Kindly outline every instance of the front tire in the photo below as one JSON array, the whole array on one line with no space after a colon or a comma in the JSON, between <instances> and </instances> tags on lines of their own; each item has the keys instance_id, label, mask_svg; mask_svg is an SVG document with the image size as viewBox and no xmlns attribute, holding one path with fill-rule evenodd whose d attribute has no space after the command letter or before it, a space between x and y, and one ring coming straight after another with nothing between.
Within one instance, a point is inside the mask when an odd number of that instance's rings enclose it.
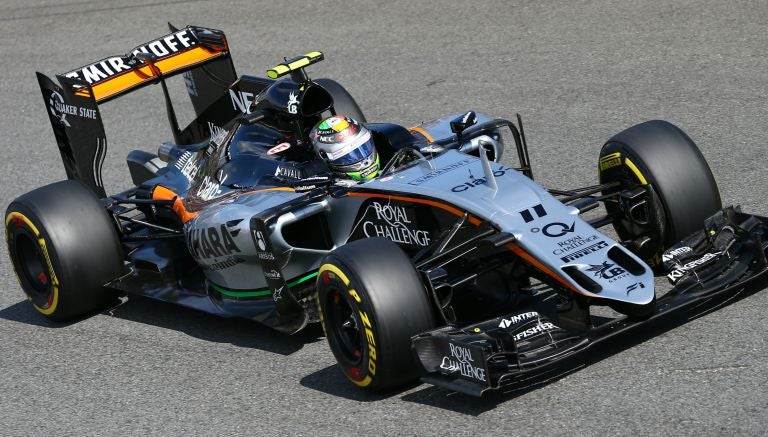
<instances>
[{"instance_id":1,"label":"front tire","mask_svg":"<svg viewBox=\"0 0 768 437\"><path fill-rule=\"evenodd\" d=\"M419 366L411 349L411 336L433 328L435 324L431 306L423 285L410 260L396 244L384 238L368 238L352 242L333 251L324 260L320 268L317 283L319 308L323 325L330 346L342 371L355 384L368 390L380 390L393 388L416 380L419 374Z\"/></svg>"},{"instance_id":2,"label":"front tire","mask_svg":"<svg viewBox=\"0 0 768 437\"><path fill-rule=\"evenodd\" d=\"M115 294L102 286L123 273L122 251L114 226L105 209L95 194L78 181L67 180L36 189L15 199L6 210L5 228L9 255L21 287L36 310L53 321L67 321L91 312L114 300Z\"/></svg>"},{"instance_id":3,"label":"front tire","mask_svg":"<svg viewBox=\"0 0 768 437\"><path fill-rule=\"evenodd\" d=\"M628 191L641 186L650 188L644 198L646 203L634 208L636 200L627 198L605 203L608 213L615 217L613 224L618 235L622 240L635 242L633 250L655 268L660 265L662 251L703 227L704 220L722 208L719 192L713 175L701 152L693 141L677 126L663 120L652 120L631 127L612 137L603 147L600 153L599 176L601 184L618 181L620 186L602 194L607 194L619 191Z\"/></svg>"}]
</instances>

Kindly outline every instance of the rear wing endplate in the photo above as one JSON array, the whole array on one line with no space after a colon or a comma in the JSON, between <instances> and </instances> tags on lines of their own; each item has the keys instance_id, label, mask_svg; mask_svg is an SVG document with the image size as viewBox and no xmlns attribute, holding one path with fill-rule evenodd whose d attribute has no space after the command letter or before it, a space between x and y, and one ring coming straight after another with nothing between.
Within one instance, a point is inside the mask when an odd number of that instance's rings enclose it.
<instances>
[{"instance_id":1,"label":"rear wing endplate","mask_svg":"<svg viewBox=\"0 0 768 437\"><path fill-rule=\"evenodd\" d=\"M68 179L79 180L89 187L99 197L106 197L101 175L101 171L106 151L106 138L102 121L96 102L90 94L90 87L74 79L59 76L62 87L43 74L38 72L37 77L47 108L47 110Z\"/></svg>"}]
</instances>

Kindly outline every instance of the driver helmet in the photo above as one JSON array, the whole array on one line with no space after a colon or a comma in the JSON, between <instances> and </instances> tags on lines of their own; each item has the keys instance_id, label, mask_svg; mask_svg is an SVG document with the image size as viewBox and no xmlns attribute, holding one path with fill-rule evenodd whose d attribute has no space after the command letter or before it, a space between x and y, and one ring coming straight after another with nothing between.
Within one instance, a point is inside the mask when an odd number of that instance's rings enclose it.
<instances>
[{"instance_id":1,"label":"driver helmet","mask_svg":"<svg viewBox=\"0 0 768 437\"><path fill-rule=\"evenodd\" d=\"M336 115L323 120L314 127L310 133L310 139L315 150L326 163L332 172L345 175L357 181L366 181L378 176L380 163L370 130L353 119L342 115Z\"/></svg>"}]
</instances>

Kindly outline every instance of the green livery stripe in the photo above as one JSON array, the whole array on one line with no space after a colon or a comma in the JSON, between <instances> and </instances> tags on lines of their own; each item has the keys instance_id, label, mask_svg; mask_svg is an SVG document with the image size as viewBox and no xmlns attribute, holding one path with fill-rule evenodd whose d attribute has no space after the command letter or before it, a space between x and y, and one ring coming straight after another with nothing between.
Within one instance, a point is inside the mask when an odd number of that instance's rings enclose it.
<instances>
[{"instance_id":1,"label":"green livery stripe","mask_svg":"<svg viewBox=\"0 0 768 437\"><path fill-rule=\"evenodd\" d=\"M223 287L210 281L207 281L211 288L226 296L242 298L243 297L261 297L270 296L272 292L269 288L265 288L250 290L232 290ZM316 270L315 272L311 272L288 283L288 287L293 287L314 278L319 274Z\"/></svg>"},{"instance_id":2,"label":"green livery stripe","mask_svg":"<svg viewBox=\"0 0 768 437\"><path fill-rule=\"evenodd\" d=\"M271 295L271 290L267 289L247 290L241 290L237 291L224 288L212 282L208 281L209 286L223 295L227 296L236 297L262 297Z\"/></svg>"},{"instance_id":3,"label":"green livery stripe","mask_svg":"<svg viewBox=\"0 0 768 437\"><path fill-rule=\"evenodd\" d=\"M316 277L318 275L318 271L314 271L314 272L309 273L302 277L293 281L288 283L288 287L293 287L306 281Z\"/></svg>"}]
</instances>

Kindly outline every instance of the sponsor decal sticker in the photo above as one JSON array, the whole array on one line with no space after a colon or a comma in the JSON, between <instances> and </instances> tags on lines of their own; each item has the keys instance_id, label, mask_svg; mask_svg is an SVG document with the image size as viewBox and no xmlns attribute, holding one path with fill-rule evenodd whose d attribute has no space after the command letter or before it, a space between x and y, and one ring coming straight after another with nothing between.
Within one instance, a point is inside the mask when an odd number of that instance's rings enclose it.
<instances>
[{"instance_id":1,"label":"sponsor decal sticker","mask_svg":"<svg viewBox=\"0 0 768 437\"><path fill-rule=\"evenodd\" d=\"M267 250L266 242L265 241L265 237L261 231L255 230L253 233L254 240L256 241L257 257L261 260L266 260L271 261L275 260L274 254Z\"/></svg>"},{"instance_id":2,"label":"sponsor decal sticker","mask_svg":"<svg viewBox=\"0 0 768 437\"><path fill-rule=\"evenodd\" d=\"M517 341L522 340L534 335L541 333L546 332L553 329L558 329L558 327L552 323L548 322L542 322L531 328L529 328L514 335L514 340Z\"/></svg>"},{"instance_id":3,"label":"sponsor decal sticker","mask_svg":"<svg viewBox=\"0 0 768 437\"><path fill-rule=\"evenodd\" d=\"M49 110L52 116L58 120L59 122L67 127L71 127L70 122L66 119L67 115L71 115L75 117L92 119L96 120L96 110L80 107L73 105L65 104L62 96L56 91L52 91L49 97Z\"/></svg>"},{"instance_id":4,"label":"sponsor decal sticker","mask_svg":"<svg viewBox=\"0 0 768 437\"><path fill-rule=\"evenodd\" d=\"M320 186L316 185L298 185L294 187L294 188L296 192L305 192L313 190L318 188Z\"/></svg>"},{"instance_id":5,"label":"sponsor decal sticker","mask_svg":"<svg viewBox=\"0 0 768 437\"><path fill-rule=\"evenodd\" d=\"M250 221L250 225L252 232L252 240L256 250L257 257L260 261L263 275L268 287L272 290L272 297L276 305L278 312L284 314L295 309L298 305L294 297L289 294L284 297L282 293L286 290L287 285L283 275L279 264L276 260L273 250L266 234L267 229L263 219L258 217L252 217Z\"/></svg>"},{"instance_id":6,"label":"sponsor decal sticker","mask_svg":"<svg viewBox=\"0 0 768 437\"><path fill-rule=\"evenodd\" d=\"M195 195L197 197L204 201L209 200L214 198L221 193L220 185L216 181L211 179L210 176L205 176L202 181L200 186L197 191Z\"/></svg>"},{"instance_id":7,"label":"sponsor decal sticker","mask_svg":"<svg viewBox=\"0 0 768 437\"><path fill-rule=\"evenodd\" d=\"M280 286L280 287L274 290L273 296L273 300L276 302L280 301L282 298L282 291L284 290L285 286ZM278 274L277 278L273 278L276 279L280 279L280 275Z\"/></svg>"},{"instance_id":8,"label":"sponsor decal sticker","mask_svg":"<svg viewBox=\"0 0 768 437\"><path fill-rule=\"evenodd\" d=\"M186 243L190 252L196 259L200 260L231 256L241 252L239 248L232 237L237 234L240 230L230 229L227 225L223 225L204 228L194 228L189 231L186 236Z\"/></svg>"},{"instance_id":9,"label":"sponsor decal sticker","mask_svg":"<svg viewBox=\"0 0 768 437\"><path fill-rule=\"evenodd\" d=\"M219 146L223 145L226 138L228 134L228 131L210 122L207 123L211 136L211 141Z\"/></svg>"},{"instance_id":10,"label":"sponsor decal sticker","mask_svg":"<svg viewBox=\"0 0 768 437\"><path fill-rule=\"evenodd\" d=\"M563 255L568 253L585 245L590 242L597 240L598 236L596 235L590 235L585 237L583 236L574 236L562 241L557 242L557 248L552 251L552 255Z\"/></svg>"},{"instance_id":11,"label":"sponsor decal sticker","mask_svg":"<svg viewBox=\"0 0 768 437\"><path fill-rule=\"evenodd\" d=\"M561 237L569 233L573 233L575 230L575 221L569 226L566 224L559 222L555 222L545 225L542 230L542 233L548 237L554 238Z\"/></svg>"},{"instance_id":12,"label":"sponsor decal sticker","mask_svg":"<svg viewBox=\"0 0 768 437\"><path fill-rule=\"evenodd\" d=\"M619 166L622 162L621 155L618 151L614 153L610 154L600 158L599 164L599 168L601 172L608 169Z\"/></svg>"},{"instance_id":13,"label":"sponsor decal sticker","mask_svg":"<svg viewBox=\"0 0 768 437\"><path fill-rule=\"evenodd\" d=\"M375 375L376 371L376 359L377 355L372 323L371 324L370 319L366 312L358 309L358 313L363 324L368 348L368 371L371 375ZM358 294L352 289L350 289L349 293L356 297L356 300L360 299ZM368 385L364 380L361 384ZM368 383L371 381L368 379ZM365 378L371 377L369 376Z\"/></svg>"},{"instance_id":14,"label":"sponsor decal sticker","mask_svg":"<svg viewBox=\"0 0 768 437\"><path fill-rule=\"evenodd\" d=\"M436 169L420 177L407 183L413 185L419 185L430 180L452 171L456 169L470 164L476 160L469 158L464 159L453 163L439 169Z\"/></svg>"},{"instance_id":15,"label":"sponsor decal sticker","mask_svg":"<svg viewBox=\"0 0 768 437\"><path fill-rule=\"evenodd\" d=\"M575 260L587 255L598 251L609 246L606 241L600 241L595 243L561 258L562 261L567 263Z\"/></svg>"},{"instance_id":16,"label":"sponsor decal sticker","mask_svg":"<svg viewBox=\"0 0 768 437\"><path fill-rule=\"evenodd\" d=\"M237 265L245 262L245 260L241 258L237 257L229 257L224 261L215 263L208 265L203 265L203 267L209 270L214 271L222 270L233 267Z\"/></svg>"},{"instance_id":17,"label":"sponsor decal sticker","mask_svg":"<svg viewBox=\"0 0 768 437\"><path fill-rule=\"evenodd\" d=\"M633 284L630 284L626 289L626 294L628 295L634 290L638 288L643 289L645 288L645 285L641 282L637 282Z\"/></svg>"},{"instance_id":18,"label":"sponsor decal sticker","mask_svg":"<svg viewBox=\"0 0 768 437\"><path fill-rule=\"evenodd\" d=\"M192 96L199 96L197 86L195 82L191 71L187 71L182 74L184 79L186 88L188 93Z\"/></svg>"},{"instance_id":19,"label":"sponsor decal sticker","mask_svg":"<svg viewBox=\"0 0 768 437\"><path fill-rule=\"evenodd\" d=\"M178 32L166 36L138 47L129 56L115 57L111 57L72 71L65 74L66 77L75 78L86 81L90 84L98 83L135 67L137 62L133 55L141 53L154 55L157 59L161 59L187 49L198 43L193 35L187 28Z\"/></svg>"},{"instance_id":20,"label":"sponsor decal sticker","mask_svg":"<svg viewBox=\"0 0 768 437\"><path fill-rule=\"evenodd\" d=\"M539 204L529 208L518 212L526 223L532 222L534 219L534 212L539 219L547 215L547 212L541 204Z\"/></svg>"},{"instance_id":21,"label":"sponsor decal sticker","mask_svg":"<svg viewBox=\"0 0 768 437\"><path fill-rule=\"evenodd\" d=\"M241 112L246 114L250 114L251 103L252 104L254 100L254 94L249 92L239 91L235 91L230 89L229 93L234 110L235 109Z\"/></svg>"},{"instance_id":22,"label":"sponsor decal sticker","mask_svg":"<svg viewBox=\"0 0 768 437\"><path fill-rule=\"evenodd\" d=\"M693 249L687 246L683 246L675 249L672 249L664 253L662 257L662 262L672 261L674 258L682 256L693 252Z\"/></svg>"},{"instance_id":23,"label":"sponsor decal sticker","mask_svg":"<svg viewBox=\"0 0 768 437\"><path fill-rule=\"evenodd\" d=\"M476 365L475 360L472 354L472 350L468 347L456 345L452 343L448 343L449 347L450 355L443 357L440 368L447 373L458 373L465 377L486 383L486 378L485 369Z\"/></svg>"},{"instance_id":24,"label":"sponsor decal sticker","mask_svg":"<svg viewBox=\"0 0 768 437\"><path fill-rule=\"evenodd\" d=\"M199 168L196 160L192 159L194 157L194 153L189 151L185 151L183 155L182 155L173 166L177 169L190 181L194 178Z\"/></svg>"},{"instance_id":25,"label":"sponsor decal sticker","mask_svg":"<svg viewBox=\"0 0 768 437\"><path fill-rule=\"evenodd\" d=\"M396 243L420 246L426 246L432 241L428 231L418 229L414 224L408 215L405 207L386 204L374 201L368 206L368 210L373 209L376 218L372 217L362 223L362 228L366 237L384 237Z\"/></svg>"},{"instance_id":26,"label":"sponsor decal sticker","mask_svg":"<svg viewBox=\"0 0 768 437\"><path fill-rule=\"evenodd\" d=\"M279 177L285 177L297 179L301 179L301 173L299 169L292 167L288 167L278 166L275 171L274 176Z\"/></svg>"},{"instance_id":27,"label":"sponsor decal sticker","mask_svg":"<svg viewBox=\"0 0 768 437\"><path fill-rule=\"evenodd\" d=\"M256 231L255 234L258 249L262 251L266 250L266 246L263 235L260 231Z\"/></svg>"},{"instance_id":28,"label":"sponsor decal sticker","mask_svg":"<svg viewBox=\"0 0 768 437\"><path fill-rule=\"evenodd\" d=\"M472 177L470 172L471 179L463 184L453 187L450 191L457 192L463 192L470 189L488 183L485 177L476 178ZM500 177L505 175L507 171L514 170L509 167L500 166L502 167L492 172L495 177ZM542 205L538 205L539 207Z\"/></svg>"},{"instance_id":29,"label":"sponsor decal sticker","mask_svg":"<svg viewBox=\"0 0 768 437\"><path fill-rule=\"evenodd\" d=\"M331 183L331 179L327 176L311 176L313 177L304 178L299 181L298 180L298 184L293 186L294 190L298 193L305 192L324 187L326 187Z\"/></svg>"},{"instance_id":30,"label":"sponsor decal sticker","mask_svg":"<svg viewBox=\"0 0 768 437\"><path fill-rule=\"evenodd\" d=\"M287 150L291 147L291 144L287 142L283 142L271 148L267 151L267 154L270 155L276 154Z\"/></svg>"},{"instance_id":31,"label":"sponsor decal sticker","mask_svg":"<svg viewBox=\"0 0 768 437\"><path fill-rule=\"evenodd\" d=\"M590 265L590 268L587 269L588 272L592 272L594 276L599 277L608 281L609 282L613 282L622 278L628 275L626 271L622 268L605 260L602 264L598 265Z\"/></svg>"},{"instance_id":32,"label":"sponsor decal sticker","mask_svg":"<svg viewBox=\"0 0 768 437\"><path fill-rule=\"evenodd\" d=\"M528 312L519 314L512 316L508 318L503 318L500 322L498 326L503 329L507 328L532 319L540 317L539 316L538 312Z\"/></svg>"},{"instance_id":33,"label":"sponsor decal sticker","mask_svg":"<svg viewBox=\"0 0 768 437\"><path fill-rule=\"evenodd\" d=\"M368 178L375 173L379 171L378 160L376 163L370 166L359 173L359 178L364 180Z\"/></svg>"},{"instance_id":34,"label":"sponsor decal sticker","mask_svg":"<svg viewBox=\"0 0 768 437\"><path fill-rule=\"evenodd\" d=\"M425 153L430 153L434 154L435 153L439 153L445 150L445 148L441 146L437 145L427 145L427 146L420 148L420 152Z\"/></svg>"},{"instance_id":35,"label":"sponsor decal sticker","mask_svg":"<svg viewBox=\"0 0 768 437\"><path fill-rule=\"evenodd\" d=\"M674 283L696 268L700 266L705 264L710 261L716 258L723 253L719 251L717 252L705 253L702 257L687 263L670 271L670 272L667 276L670 281Z\"/></svg>"},{"instance_id":36,"label":"sponsor decal sticker","mask_svg":"<svg viewBox=\"0 0 768 437\"><path fill-rule=\"evenodd\" d=\"M289 99L287 103L287 112L291 114L297 114L298 112L298 104L299 102L297 96L294 92L290 92L289 95Z\"/></svg>"}]
</instances>

